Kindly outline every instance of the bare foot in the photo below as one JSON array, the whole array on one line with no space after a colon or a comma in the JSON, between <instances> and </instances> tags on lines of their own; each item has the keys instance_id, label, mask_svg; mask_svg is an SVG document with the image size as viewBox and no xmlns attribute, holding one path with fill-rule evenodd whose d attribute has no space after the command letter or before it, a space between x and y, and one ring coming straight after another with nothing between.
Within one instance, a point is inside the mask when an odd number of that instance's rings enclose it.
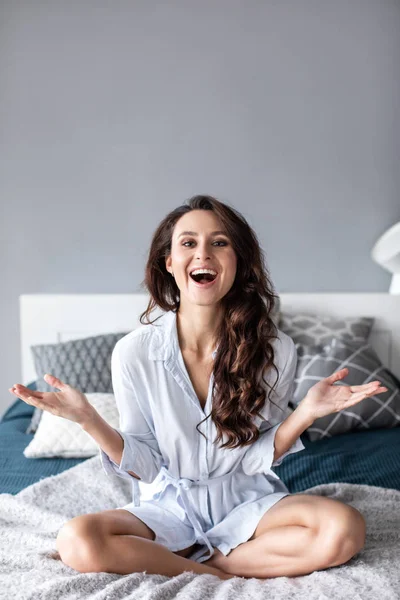
<instances>
[{"instance_id":1,"label":"bare foot","mask_svg":"<svg viewBox=\"0 0 400 600\"><path fill-rule=\"evenodd\" d=\"M221 571L220 579L225 580L230 579L235 577L235 575L230 575L232 574L225 573Z\"/></svg>"},{"instance_id":2,"label":"bare foot","mask_svg":"<svg viewBox=\"0 0 400 600\"><path fill-rule=\"evenodd\" d=\"M224 568L224 564L225 566L228 558L221 552L216 548L215 547L214 552L214 553L212 557L206 561L203 562L203 563L223 571L227 573Z\"/></svg>"}]
</instances>

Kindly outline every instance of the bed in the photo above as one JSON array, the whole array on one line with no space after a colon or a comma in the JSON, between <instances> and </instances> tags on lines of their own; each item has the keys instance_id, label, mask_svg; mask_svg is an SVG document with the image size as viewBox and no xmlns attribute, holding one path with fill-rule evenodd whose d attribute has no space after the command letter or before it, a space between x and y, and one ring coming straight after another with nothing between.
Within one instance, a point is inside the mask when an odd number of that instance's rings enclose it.
<instances>
[{"instance_id":1,"label":"bed","mask_svg":"<svg viewBox=\"0 0 400 600\"><path fill-rule=\"evenodd\" d=\"M331 489L343 493L351 490L355 499L358 493L372 493L373 485L380 494L389 493L387 499L399 501L400 481L400 427L351 432L311 442L305 433L302 437L305 450L289 456L274 470L293 494L315 487L316 493L327 493ZM103 333L132 330L139 325L138 315L147 307L147 294L47 295L21 295L20 300L20 317L22 372L21 382L35 390L36 373L30 350L31 345L53 343L82 338ZM86 472L98 457L88 459L72 458L52 458L30 459L24 457L23 451L34 436L25 433L34 409L21 400L15 400L4 414L0 423L0 500L8 504L12 496L22 502L23 498L38 501L40 494L51 494L62 481L67 482L70 473ZM308 293L299 294L281 293L281 311L299 311L338 316L365 315L375 319L369 340L382 362L400 380L400 296L381 293L320 294ZM116 478L114 488L117 494L129 494L125 481ZM307 598L321 598L326 596L308 593ZM136 574L132 574L132 586L137 585ZM90 512L94 505L85 505L85 512ZM280 597L279 586L275 589L276 597ZM149 484L140 483L143 492ZM54 598L54 588L49 587L53 596L42 596ZM109 506L114 506L118 500L114 499ZM376 496L377 505L383 501ZM113 597L129 597L122 594ZM162 313L156 310L155 316Z\"/></svg>"},{"instance_id":2,"label":"bed","mask_svg":"<svg viewBox=\"0 0 400 600\"><path fill-rule=\"evenodd\" d=\"M400 428L352 432L312 442L304 434L301 438L307 450L288 457L275 471L292 492L299 492L315 485L332 482L354 483L378 486L400 490ZM125 294L121 295L21 295L20 300L21 352L22 360L22 382L35 390L36 373L29 346L39 343L54 343L112 331L129 331L139 325L138 316L147 306L147 296L142 294ZM358 315L373 316L375 320L370 341L383 363L399 378L400 374L400 296L386 294L373 293L369 294L280 294L281 311L306 311L330 315ZM25 433L35 408L17 399L4 414L0 426L0 492L15 494L30 485L46 477L57 474L82 462L79 458L49 458L31 459L25 458L22 452L35 435Z\"/></svg>"}]
</instances>

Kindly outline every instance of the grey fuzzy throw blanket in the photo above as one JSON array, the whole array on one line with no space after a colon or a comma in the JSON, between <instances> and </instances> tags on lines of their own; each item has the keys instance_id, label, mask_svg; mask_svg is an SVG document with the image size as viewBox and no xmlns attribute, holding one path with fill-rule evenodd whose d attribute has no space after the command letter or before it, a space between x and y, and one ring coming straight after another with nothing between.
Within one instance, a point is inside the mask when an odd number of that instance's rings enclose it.
<instances>
[{"instance_id":1,"label":"grey fuzzy throw blanket","mask_svg":"<svg viewBox=\"0 0 400 600\"><path fill-rule=\"evenodd\" d=\"M142 572L123 575L108 573L81 573L65 565L59 558L56 548L57 533L65 522L78 515L119 507L131 501L130 483L118 477L107 476L103 471L98 455L58 475L47 478L26 488L16 495L0 494L0 598L18 600L49 600L91 598L97 600L141 599L139 600L177 599L182 600L225 598L249 600L274 599L318 600L325 599L399 600L400 594L400 491L369 486L337 483L317 486L303 492L338 499L359 509L367 520L367 539L364 549L346 564L303 576L274 578L266 580L240 577L224 581L212 575L197 575L190 571L171 578L161 575L150 575Z\"/></svg>"}]
</instances>

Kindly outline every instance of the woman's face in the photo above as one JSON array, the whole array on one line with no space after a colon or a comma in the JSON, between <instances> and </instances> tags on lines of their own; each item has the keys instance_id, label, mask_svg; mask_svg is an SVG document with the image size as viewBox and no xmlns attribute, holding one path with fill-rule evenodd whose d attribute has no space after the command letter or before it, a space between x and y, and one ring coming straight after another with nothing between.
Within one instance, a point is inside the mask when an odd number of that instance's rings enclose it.
<instances>
[{"instance_id":1,"label":"woman's face","mask_svg":"<svg viewBox=\"0 0 400 600\"><path fill-rule=\"evenodd\" d=\"M236 254L227 235L223 233L214 234L224 229L215 213L210 210L192 210L181 217L175 225L172 238L171 254L166 259L166 268L173 275L180 292L180 303L186 301L200 305L216 304L226 295L235 280L237 264ZM195 282L190 275L191 271L200 267L205 267L218 272L213 283L203 286ZM188 234L183 232L193 232Z\"/></svg>"}]
</instances>

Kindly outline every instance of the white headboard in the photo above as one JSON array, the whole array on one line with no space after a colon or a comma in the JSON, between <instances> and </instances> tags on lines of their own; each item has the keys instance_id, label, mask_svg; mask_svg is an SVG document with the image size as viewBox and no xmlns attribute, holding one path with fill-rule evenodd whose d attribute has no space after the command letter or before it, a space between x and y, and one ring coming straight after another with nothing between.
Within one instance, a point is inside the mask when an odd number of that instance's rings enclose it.
<instances>
[{"instance_id":1,"label":"white headboard","mask_svg":"<svg viewBox=\"0 0 400 600\"><path fill-rule=\"evenodd\" d=\"M25 385L36 379L36 375L30 349L30 345L53 343L86 337L103 333L127 332L139 326L139 316L147 307L148 295L142 293L132 294L29 294L20 296L20 323L22 370L22 381ZM289 311L294 312L299 311L324 315L341 316L359 316L374 317L376 321L369 340L384 364L400 379L400 295L384 293L281 293L281 312ZM163 312L158 309L152 313L152 319Z\"/></svg>"}]
</instances>

